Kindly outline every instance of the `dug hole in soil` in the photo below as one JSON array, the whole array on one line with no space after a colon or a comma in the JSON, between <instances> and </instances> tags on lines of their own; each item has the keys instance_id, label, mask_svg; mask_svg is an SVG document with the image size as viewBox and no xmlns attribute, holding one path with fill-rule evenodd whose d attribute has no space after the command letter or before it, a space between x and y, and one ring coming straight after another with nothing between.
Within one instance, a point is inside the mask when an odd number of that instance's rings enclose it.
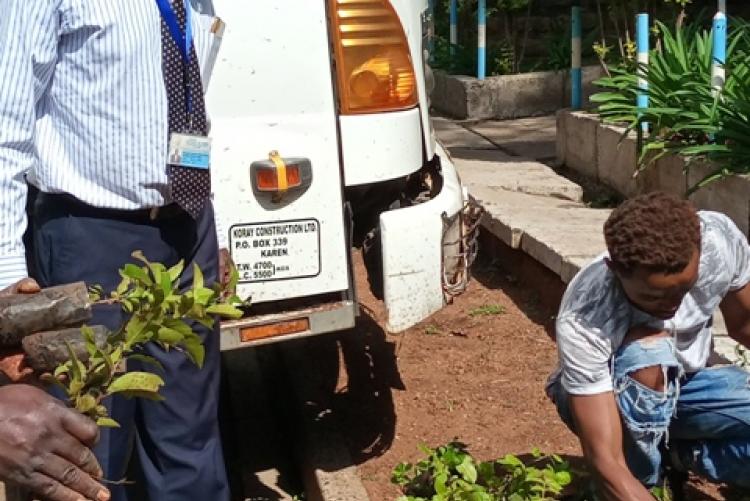
<instances>
[{"instance_id":1,"label":"dug hole in soil","mask_svg":"<svg viewBox=\"0 0 750 501\"><path fill-rule=\"evenodd\" d=\"M554 407L545 396L544 386L557 361L557 351L551 336L562 284L553 273L518 273L524 266L485 256L476 263L468 290L451 304L422 323L396 336L384 332L385 317L382 303L371 295L361 257L355 255L355 273L362 310L356 329L312 343L313 356L321 362L336 357L339 363L317 365L322 368L333 367L328 377L331 398L328 405L347 443L353 460L372 501L393 501L402 494L390 481L392 469L401 461L416 462L423 457L417 445L437 446L456 440L465 444L474 457L480 460L500 458L506 454L526 455L536 446L546 453L556 453L571 461L576 469L584 468L579 442L560 420ZM688 489L688 500L724 500L717 487L693 479ZM533 261L533 267L547 271Z\"/></svg>"}]
</instances>

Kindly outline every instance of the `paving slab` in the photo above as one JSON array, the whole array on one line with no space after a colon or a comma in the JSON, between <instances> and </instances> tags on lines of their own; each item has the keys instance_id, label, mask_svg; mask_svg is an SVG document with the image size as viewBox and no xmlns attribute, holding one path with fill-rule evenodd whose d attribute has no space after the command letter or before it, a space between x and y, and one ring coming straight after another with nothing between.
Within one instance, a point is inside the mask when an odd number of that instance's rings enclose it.
<instances>
[{"instance_id":1,"label":"paving slab","mask_svg":"<svg viewBox=\"0 0 750 501\"><path fill-rule=\"evenodd\" d=\"M501 149L514 155L547 162L556 159L556 119L554 115L501 121L485 121L465 126L470 130L475 132L497 145Z\"/></svg>"},{"instance_id":2,"label":"paving slab","mask_svg":"<svg viewBox=\"0 0 750 501\"><path fill-rule=\"evenodd\" d=\"M452 149L451 154L462 181L470 190L474 186L479 186L520 192L535 195L547 196L575 201L581 201L583 197L583 191L580 186L557 174L549 167L540 163L516 157L509 157L501 152L489 151L459 150L455 152Z\"/></svg>"},{"instance_id":3,"label":"paving slab","mask_svg":"<svg viewBox=\"0 0 750 501\"><path fill-rule=\"evenodd\" d=\"M455 147L471 149L497 150L497 146L480 135L455 122L445 118L437 117L431 120L437 136L445 148L450 149Z\"/></svg>"}]
</instances>

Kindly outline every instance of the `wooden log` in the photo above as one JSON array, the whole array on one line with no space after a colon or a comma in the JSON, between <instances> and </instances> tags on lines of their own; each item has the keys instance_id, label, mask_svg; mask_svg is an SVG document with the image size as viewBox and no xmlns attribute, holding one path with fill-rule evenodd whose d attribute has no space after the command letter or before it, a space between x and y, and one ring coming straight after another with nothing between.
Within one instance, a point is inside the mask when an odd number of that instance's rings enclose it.
<instances>
[{"instance_id":1,"label":"wooden log","mask_svg":"<svg viewBox=\"0 0 750 501\"><path fill-rule=\"evenodd\" d=\"M89 357L84 338L79 327L56 331L49 331L32 334L25 337L22 341L23 350L26 356L26 363L38 373L51 372L59 365L70 359L67 344L68 342L78 359L85 362ZM95 341L99 348L103 347L106 343L108 332L104 326L93 326Z\"/></svg>"},{"instance_id":2,"label":"wooden log","mask_svg":"<svg viewBox=\"0 0 750 501\"><path fill-rule=\"evenodd\" d=\"M12 294L0 297L0 348L11 348L20 346L22 338L33 333L81 325L92 318L91 304L86 285L82 282L78 282L44 289L36 294Z\"/></svg>"}]
</instances>

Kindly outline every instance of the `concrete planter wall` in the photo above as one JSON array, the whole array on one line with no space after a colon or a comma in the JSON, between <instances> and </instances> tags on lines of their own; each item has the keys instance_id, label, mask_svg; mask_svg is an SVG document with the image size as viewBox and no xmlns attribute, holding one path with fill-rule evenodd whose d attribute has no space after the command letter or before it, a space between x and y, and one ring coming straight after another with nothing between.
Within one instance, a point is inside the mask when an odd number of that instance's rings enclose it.
<instances>
[{"instance_id":1,"label":"concrete planter wall","mask_svg":"<svg viewBox=\"0 0 750 501\"><path fill-rule=\"evenodd\" d=\"M637 141L635 132L623 138L624 128L603 124L596 114L563 110L557 113L557 162L607 185L626 197L657 190L666 191L683 197L687 190L711 171L712 165L694 163L687 170L685 158L670 156L661 159L636 176L637 162ZM746 236L750 229L750 176L734 176L714 183L694 193L691 198L698 208L723 212L733 219Z\"/></svg>"},{"instance_id":2,"label":"concrete planter wall","mask_svg":"<svg viewBox=\"0 0 750 501\"><path fill-rule=\"evenodd\" d=\"M454 118L474 120L487 119L511 119L552 113L570 105L570 80L568 71L527 73L515 75L495 76L480 80L473 77L451 75L439 70L435 72L435 87L431 95L431 105L438 111ZM584 98L586 103L595 90L592 82L602 77L602 70L598 65L584 68Z\"/></svg>"}]
</instances>

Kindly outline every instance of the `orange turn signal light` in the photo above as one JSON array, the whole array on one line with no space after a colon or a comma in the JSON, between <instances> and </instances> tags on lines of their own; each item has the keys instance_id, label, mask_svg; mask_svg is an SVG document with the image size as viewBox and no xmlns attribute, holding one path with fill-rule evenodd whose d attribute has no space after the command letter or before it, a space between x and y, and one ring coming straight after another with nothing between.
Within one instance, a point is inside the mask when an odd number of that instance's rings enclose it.
<instances>
[{"instance_id":1,"label":"orange turn signal light","mask_svg":"<svg viewBox=\"0 0 750 501\"><path fill-rule=\"evenodd\" d=\"M310 323L309 318L302 318L275 323L242 328L240 331L240 339L243 343L261 339L305 332L310 330Z\"/></svg>"},{"instance_id":2,"label":"orange turn signal light","mask_svg":"<svg viewBox=\"0 0 750 501\"><path fill-rule=\"evenodd\" d=\"M331 4L332 18L339 88L341 113L346 114L371 113L409 109L418 105L417 83L408 41L399 17L389 0L329 0Z\"/></svg>"}]
</instances>

